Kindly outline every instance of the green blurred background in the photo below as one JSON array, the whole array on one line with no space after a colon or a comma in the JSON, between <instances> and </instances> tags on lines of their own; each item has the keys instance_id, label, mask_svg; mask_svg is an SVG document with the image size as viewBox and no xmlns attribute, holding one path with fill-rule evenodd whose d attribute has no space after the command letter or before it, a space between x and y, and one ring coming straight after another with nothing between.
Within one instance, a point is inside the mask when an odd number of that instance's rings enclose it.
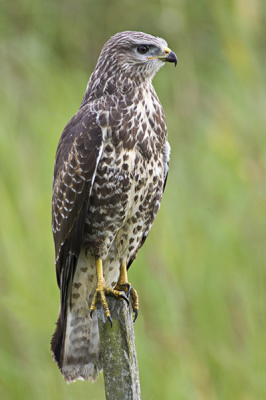
<instances>
[{"instance_id":1,"label":"green blurred background","mask_svg":"<svg viewBox=\"0 0 266 400\"><path fill-rule=\"evenodd\" d=\"M0 5L0 272L0 398L4 400L104 399L104 387L102 375L96 383L80 382L70 385L65 383L51 357L49 344L58 312L59 294L55 279L53 242L50 224L53 165L58 140L66 123L78 109L89 78L104 43L116 32L126 30L140 30L166 39L179 58L178 66L166 65L154 79L154 85L165 110L172 152L169 178L161 208L148 239L129 272L130 282L138 290L141 307L135 330L143 400L197 400L266 399L266 222L265 217L266 123L266 3L262 0L159 0L78 0L20 0L6 1Z\"/></svg>"}]
</instances>

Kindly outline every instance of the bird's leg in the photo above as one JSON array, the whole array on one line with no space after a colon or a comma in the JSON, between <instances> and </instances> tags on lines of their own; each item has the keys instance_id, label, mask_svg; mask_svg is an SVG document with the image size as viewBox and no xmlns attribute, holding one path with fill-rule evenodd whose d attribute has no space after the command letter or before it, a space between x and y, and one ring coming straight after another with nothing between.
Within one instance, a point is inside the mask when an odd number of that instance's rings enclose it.
<instances>
[{"instance_id":1,"label":"bird's leg","mask_svg":"<svg viewBox=\"0 0 266 400\"><path fill-rule=\"evenodd\" d=\"M123 261L121 264L120 269L120 273L119 278L117 284L115 288L118 290L122 290L128 294L128 296L130 295L131 287L130 283L128 282L127 271L126 262Z\"/></svg>"},{"instance_id":2,"label":"bird's leg","mask_svg":"<svg viewBox=\"0 0 266 400\"><path fill-rule=\"evenodd\" d=\"M118 282L115 288L116 290L121 291L119 292L123 291L128 294L126 296L130 296L132 307L134 314L134 323L136 319L137 318L139 309L138 296L137 292L135 289L131 287L130 283L128 282L127 271L127 266L125 261L124 260L121 264L120 269L120 274Z\"/></svg>"},{"instance_id":3,"label":"bird's leg","mask_svg":"<svg viewBox=\"0 0 266 400\"><path fill-rule=\"evenodd\" d=\"M108 288L105 283L105 281L103 275L103 271L102 260L97 258L96 262L97 284L96 290L94 294L90 309L90 317L92 318L93 311L95 310L97 301L100 301L103 307L106 316L109 320L112 327L112 320L107 302L105 294L106 295L111 295L118 298L126 300L128 304L128 300L126 296L122 292L115 289Z\"/></svg>"}]
</instances>

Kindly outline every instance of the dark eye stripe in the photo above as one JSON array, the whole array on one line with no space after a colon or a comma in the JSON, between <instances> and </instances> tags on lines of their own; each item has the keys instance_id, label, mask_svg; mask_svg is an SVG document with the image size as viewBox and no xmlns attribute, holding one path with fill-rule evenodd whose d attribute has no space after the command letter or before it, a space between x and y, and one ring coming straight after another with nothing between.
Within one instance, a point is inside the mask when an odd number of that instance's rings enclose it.
<instances>
[{"instance_id":1,"label":"dark eye stripe","mask_svg":"<svg viewBox=\"0 0 266 400\"><path fill-rule=\"evenodd\" d=\"M142 46L138 46L137 51L141 54L145 54L149 51L149 47L145 45L140 45Z\"/></svg>"}]
</instances>

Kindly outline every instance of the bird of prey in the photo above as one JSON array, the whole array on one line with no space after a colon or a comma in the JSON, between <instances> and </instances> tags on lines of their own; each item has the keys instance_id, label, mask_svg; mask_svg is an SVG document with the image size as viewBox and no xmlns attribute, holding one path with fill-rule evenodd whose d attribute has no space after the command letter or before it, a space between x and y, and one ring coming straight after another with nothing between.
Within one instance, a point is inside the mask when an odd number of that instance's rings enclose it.
<instances>
[{"instance_id":1,"label":"bird of prey","mask_svg":"<svg viewBox=\"0 0 266 400\"><path fill-rule=\"evenodd\" d=\"M54 239L57 282L60 289L60 308L56 329L51 342L52 353L66 381L70 382L79 379L95 379L101 370L101 359L97 315L94 311L98 300L102 303L106 317L112 322L106 298L106 294L130 301L136 318L138 311L138 294L130 285L127 278L127 271L145 241L159 209L168 174L170 150L164 111L152 85L152 79L165 62L177 63L177 56L169 49L166 40L140 32L126 31L112 36L104 46L89 81L80 108L63 130L58 146L55 159L52 204L52 226Z\"/></svg>"}]
</instances>

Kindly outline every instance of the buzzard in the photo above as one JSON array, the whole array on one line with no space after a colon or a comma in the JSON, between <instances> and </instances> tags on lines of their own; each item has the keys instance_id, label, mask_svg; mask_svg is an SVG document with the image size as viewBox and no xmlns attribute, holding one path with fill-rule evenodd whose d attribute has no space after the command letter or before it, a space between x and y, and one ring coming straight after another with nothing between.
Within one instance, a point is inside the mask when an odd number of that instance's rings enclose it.
<instances>
[{"instance_id":1,"label":"buzzard","mask_svg":"<svg viewBox=\"0 0 266 400\"><path fill-rule=\"evenodd\" d=\"M177 57L167 46L166 40L140 32L125 31L112 36L104 46L89 81L79 110L67 124L60 138L55 159L52 204L52 226L54 239L57 282L60 289L60 308L56 329L51 342L53 356L67 382L83 379L95 379L101 370L101 360L97 316L94 312L97 301L102 303L107 318L112 322L105 295L110 294L131 302L136 319L138 311L138 294L130 285L127 278L127 270L135 258L139 249L144 243L159 209L168 173L170 148L167 138L167 131L164 111L152 85L152 79L165 62L177 63Z\"/></svg>"}]
</instances>

